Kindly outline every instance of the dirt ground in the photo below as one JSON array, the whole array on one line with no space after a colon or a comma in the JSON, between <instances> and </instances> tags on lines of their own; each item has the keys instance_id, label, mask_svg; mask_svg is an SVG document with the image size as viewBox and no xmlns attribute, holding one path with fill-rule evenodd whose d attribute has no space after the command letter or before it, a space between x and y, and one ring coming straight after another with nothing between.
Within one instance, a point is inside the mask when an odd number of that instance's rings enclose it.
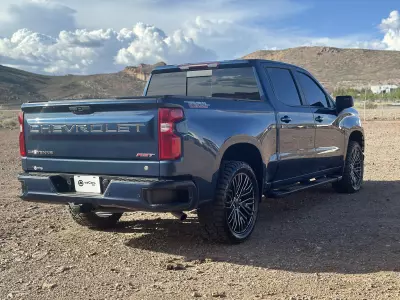
<instances>
[{"instance_id":1,"label":"dirt ground","mask_svg":"<svg viewBox=\"0 0 400 300\"><path fill-rule=\"evenodd\" d=\"M400 122L377 121L365 123L367 137L365 186L360 193L353 195L338 195L328 186L296 194L281 200L264 200L261 206L261 214L252 238L243 244L234 246L205 243L197 236L198 224L193 213L183 224L166 214L134 213L124 216L120 225L115 231L104 232L89 230L73 223L63 206L22 202L17 196L20 188L15 176L20 171L16 130L0 130L0 299L192 299L196 298L211 299L219 298L234 299L400 299Z\"/></svg>"}]
</instances>

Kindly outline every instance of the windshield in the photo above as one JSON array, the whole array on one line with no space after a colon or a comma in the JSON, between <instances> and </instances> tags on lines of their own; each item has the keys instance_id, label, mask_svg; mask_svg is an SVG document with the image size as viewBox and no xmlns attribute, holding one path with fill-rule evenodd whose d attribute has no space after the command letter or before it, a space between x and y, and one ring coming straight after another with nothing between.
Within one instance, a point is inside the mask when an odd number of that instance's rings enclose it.
<instances>
[{"instance_id":1,"label":"windshield","mask_svg":"<svg viewBox=\"0 0 400 300\"><path fill-rule=\"evenodd\" d=\"M252 67L243 67L241 68L233 68L206 70L190 71L186 71L167 73L153 74L146 94L148 96L163 95L192 96L215 97L240 99L255 100L260 100L260 96Z\"/></svg>"}]
</instances>

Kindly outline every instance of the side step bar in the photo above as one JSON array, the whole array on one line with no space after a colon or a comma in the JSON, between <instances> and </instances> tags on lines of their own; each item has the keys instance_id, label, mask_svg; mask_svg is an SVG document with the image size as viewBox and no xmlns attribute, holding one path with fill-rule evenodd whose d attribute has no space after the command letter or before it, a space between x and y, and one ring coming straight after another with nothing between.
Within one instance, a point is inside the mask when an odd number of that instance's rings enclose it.
<instances>
[{"instance_id":1,"label":"side step bar","mask_svg":"<svg viewBox=\"0 0 400 300\"><path fill-rule=\"evenodd\" d=\"M334 177L325 177L317 179L312 181L308 181L304 183L300 183L277 189L274 189L270 190L268 194L267 194L269 198L280 198L296 192L304 190L313 187L330 183L336 182L342 179L342 176L336 176Z\"/></svg>"}]
</instances>

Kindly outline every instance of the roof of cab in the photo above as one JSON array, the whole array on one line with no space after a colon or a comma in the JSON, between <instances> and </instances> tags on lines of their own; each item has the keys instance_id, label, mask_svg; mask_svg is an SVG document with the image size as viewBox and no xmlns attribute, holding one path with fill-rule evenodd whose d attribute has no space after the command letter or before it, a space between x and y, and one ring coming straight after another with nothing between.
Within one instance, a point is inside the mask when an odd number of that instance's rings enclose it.
<instances>
[{"instance_id":1,"label":"roof of cab","mask_svg":"<svg viewBox=\"0 0 400 300\"><path fill-rule=\"evenodd\" d=\"M159 66L155 68L152 72L156 71L156 73L164 71L181 70L185 68L185 67L196 66L201 66L214 65L216 64L224 66L242 66L247 65L249 66L254 65L261 62L265 62L282 66L286 66L295 67L301 69L300 67L290 64L282 62L276 61L267 60L259 59L241 59L239 60L233 60L215 61L207 62L191 63L179 65L171 65Z\"/></svg>"}]
</instances>

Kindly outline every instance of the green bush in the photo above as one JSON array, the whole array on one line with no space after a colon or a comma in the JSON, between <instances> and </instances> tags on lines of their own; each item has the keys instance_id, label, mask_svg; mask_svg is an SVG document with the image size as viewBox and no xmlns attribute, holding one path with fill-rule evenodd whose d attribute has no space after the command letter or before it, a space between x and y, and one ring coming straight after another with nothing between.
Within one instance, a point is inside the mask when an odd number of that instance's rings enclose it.
<instances>
[{"instance_id":1,"label":"green bush","mask_svg":"<svg viewBox=\"0 0 400 300\"><path fill-rule=\"evenodd\" d=\"M373 94L371 90L369 89L360 89L360 90L352 88L337 88L333 93L333 97L335 97L339 95L349 95L353 96L354 99L363 100L367 100L372 101L377 100L396 101L400 100L400 88L392 90L390 93L380 94Z\"/></svg>"}]
</instances>

